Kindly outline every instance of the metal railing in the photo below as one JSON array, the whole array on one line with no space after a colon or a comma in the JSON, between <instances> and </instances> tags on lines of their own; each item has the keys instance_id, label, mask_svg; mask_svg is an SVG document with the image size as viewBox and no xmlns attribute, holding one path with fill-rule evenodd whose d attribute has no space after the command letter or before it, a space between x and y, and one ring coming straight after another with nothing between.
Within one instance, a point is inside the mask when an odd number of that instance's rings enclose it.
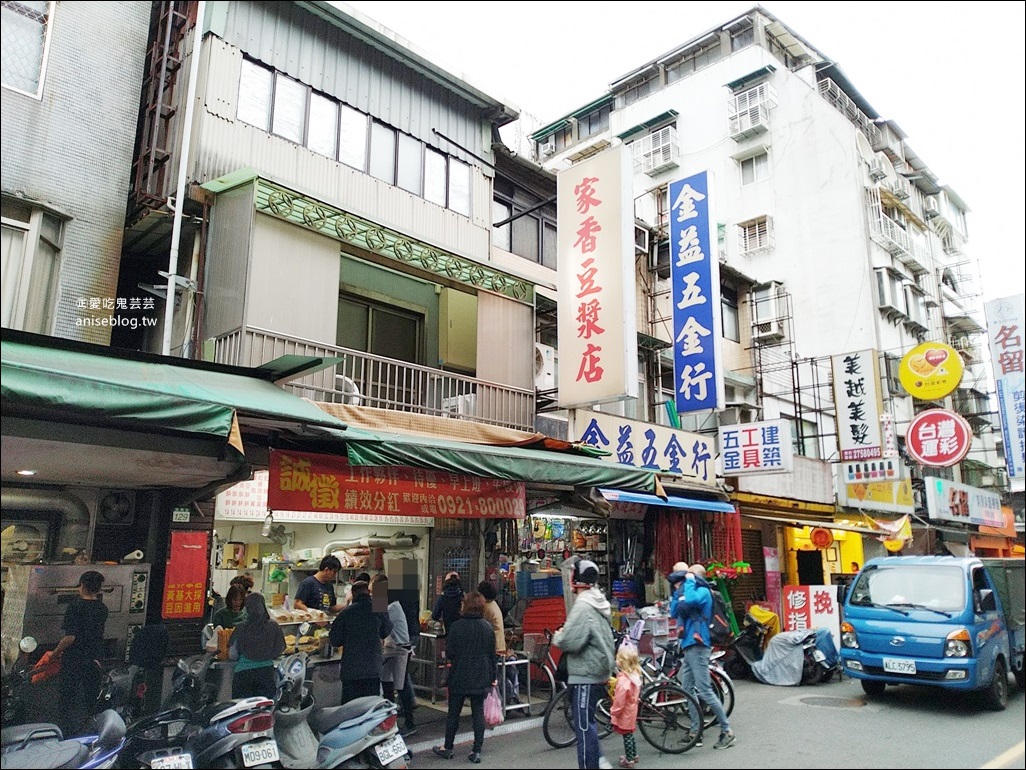
<instances>
[{"instance_id":1,"label":"metal railing","mask_svg":"<svg viewBox=\"0 0 1026 770\"><path fill-rule=\"evenodd\" d=\"M448 417L533 432L535 419L535 392L482 380L467 376L253 327L244 327L216 337L214 348L214 360L219 363L255 367L285 355L334 358L342 358L341 363L287 383L285 387L300 396L316 401L366 406L403 412Z\"/></svg>"}]
</instances>

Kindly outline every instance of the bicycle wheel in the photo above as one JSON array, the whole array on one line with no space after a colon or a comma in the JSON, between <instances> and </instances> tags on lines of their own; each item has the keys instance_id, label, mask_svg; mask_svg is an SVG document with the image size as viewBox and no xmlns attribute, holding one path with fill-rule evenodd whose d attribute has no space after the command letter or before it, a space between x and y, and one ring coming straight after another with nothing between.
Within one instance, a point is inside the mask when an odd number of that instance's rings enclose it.
<instances>
[{"instance_id":1,"label":"bicycle wheel","mask_svg":"<svg viewBox=\"0 0 1026 770\"><path fill-rule=\"evenodd\" d=\"M569 687L563 687L551 700L545 710L542 725L544 739L554 748L564 748L573 745L576 741L576 734L573 728Z\"/></svg>"},{"instance_id":2,"label":"bicycle wheel","mask_svg":"<svg viewBox=\"0 0 1026 770\"><path fill-rule=\"evenodd\" d=\"M638 726L646 740L661 753L680 754L692 749L701 737L701 720L698 720L699 729L696 733L691 731L691 717L701 713L699 705L694 697L675 684L663 682L648 687L642 692L639 703Z\"/></svg>"},{"instance_id":3,"label":"bicycle wheel","mask_svg":"<svg viewBox=\"0 0 1026 770\"><path fill-rule=\"evenodd\" d=\"M612 703L608 696L604 696L598 701L595 714L597 726L598 739L602 740L613 732L612 718L611 713Z\"/></svg>"},{"instance_id":4,"label":"bicycle wheel","mask_svg":"<svg viewBox=\"0 0 1026 770\"><path fill-rule=\"evenodd\" d=\"M718 697L727 716L731 715L734 705L734 689L731 680L727 677L711 669L710 678L714 694ZM709 728L717 722L715 715L710 707L703 703L702 705L704 730Z\"/></svg>"},{"instance_id":5,"label":"bicycle wheel","mask_svg":"<svg viewBox=\"0 0 1026 770\"><path fill-rule=\"evenodd\" d=\"M527 715L536 715L544 711L557 694L559 690L550 665L532 663L529 667L529 675L531 679L531 705ZM539 703L534 703L535 698L540 699Z\"/></svg>"}]
</instances>

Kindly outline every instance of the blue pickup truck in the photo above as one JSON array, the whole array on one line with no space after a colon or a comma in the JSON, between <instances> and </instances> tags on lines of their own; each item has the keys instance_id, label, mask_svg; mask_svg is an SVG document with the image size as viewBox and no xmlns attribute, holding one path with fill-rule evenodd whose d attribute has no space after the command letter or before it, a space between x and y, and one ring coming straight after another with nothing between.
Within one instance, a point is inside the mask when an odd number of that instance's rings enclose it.
<instances>
[{"instance_id":1,"label":"blue pickup truck","mask_svg":"<svg viewBox=\"0 0 1026 770\"><path fill-rule=\"evenodd\" d=\"M880 557L866 563L846 592L843 605L840 654L845 673L859 680L867 696L880 697L887 686L907 683L978 693L984 705L993 710L1005 709L1008 699L1008 673L1013 673L1020 690L1024 687L1023 653L1026 640L1026 610L1024 604L1026 561L1020 559L964 558L949 556Z\"/></svg>"}]
</instances>

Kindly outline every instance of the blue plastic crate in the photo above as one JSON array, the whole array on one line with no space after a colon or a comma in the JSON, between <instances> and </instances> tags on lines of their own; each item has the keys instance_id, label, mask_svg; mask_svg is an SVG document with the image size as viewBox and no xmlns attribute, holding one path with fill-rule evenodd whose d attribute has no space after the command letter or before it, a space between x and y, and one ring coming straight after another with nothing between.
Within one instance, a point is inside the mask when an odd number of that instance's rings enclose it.
<instances>
[{"instance_id":1,"label":"blue plastic crate","mask_svg":"<svg viewBox=\"0 0 1026 770\"><path fill-rule=\"evenodd\" d=\"M563 596L563 578L559 575L536 578L530 573L520 571L517 575L517 592L521 598Z\"/></svg>"}]
</instances>

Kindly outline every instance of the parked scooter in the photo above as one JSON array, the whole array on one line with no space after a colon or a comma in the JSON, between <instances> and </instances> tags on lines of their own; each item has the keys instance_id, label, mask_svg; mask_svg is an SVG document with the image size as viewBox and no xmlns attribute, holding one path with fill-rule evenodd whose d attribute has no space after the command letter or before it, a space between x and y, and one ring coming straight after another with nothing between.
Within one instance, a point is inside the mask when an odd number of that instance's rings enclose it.
<instances>
[{"instance_id":1,"label":"parked scooter","mask_svg":"<svg viewBox=\"0 0 1026 770\"><path fill-rule=\"evenodd\" d=\"M761 658L751 663L752 672L755 679L766 684L788 686L815 684L828 681L838 670L839 657L828 629L807 629L794 631L787 631L774 635Z\"/></svg>"},{"instance_id":2,"label":"parked scooter","mask_svg":"<svg viewBox=\"0 0 1026 770\"><path fill-rule=\"evenodd\" d=\"M0 715L4 727L25 723L26 699L26 689L31 685L32 677L35 672L34 665L30 662L32 654L36 651L38 645L34 637L28 636L19 641L19 655L12 665L10 670L3 675L0 697L2 701L2 711Z\"/></svg>"},{"instance_id":3,"label":"parked scooter","mask_svg":"<svg viewBox=\"0 0 1026 770\"><path fill-rule=\"evenodd\" d=\"M397 705L379 695L359 698L337 707L318 709L306 682L307 654L296 652L279 663L277 669L279 680L275 713L275 735L278 741L282 764L287 768L379 767L393 769L406 768L409 755L405 742L397 730Z\"/></svg>"},{"instance_id":4,"label":"parked scooter","mask_svg":"<svg viewBox=\"0 0 1026 770\"><path fill-rule=\"evenodd\" d=\"M169 642L166 629L160 624L140 627L132 637L127 665L117 666L106 671L97 700L96 712L111 709L118 711L129 726L143 713L145 696L148 689L147 680L150 672L159 671L161 662L166 654Z\"/></svg>"},{"instance_id":5,"label":"parked scooter","mask_svg":"<svg viewBox=\"0 0 1026 770\"><path fill-rule=\"evenodd\" d=\"M733 640L730 648L734 653L724 665L726 671L733 679L748 678L753 678L752 666L763 658L769 627L758 621L750 613L745 616L740 632Z\"/></svg>"},{"instance_id":6,"label":"parked scooter","mask_svg":"<svg viewBox=\"0 0 1026 770\"><path fill-rule=\"evenodd\" d=\"M114 767L125 742L126 728L122 718L114 709L108 709L92 718L87 735L65 739L59 727L53 724L37 723L7 727L0 731L0 767L6 769L35 768L39 770L49 770L53 768L78 768L88 770Z\"/></svg>"}]
</instances>

